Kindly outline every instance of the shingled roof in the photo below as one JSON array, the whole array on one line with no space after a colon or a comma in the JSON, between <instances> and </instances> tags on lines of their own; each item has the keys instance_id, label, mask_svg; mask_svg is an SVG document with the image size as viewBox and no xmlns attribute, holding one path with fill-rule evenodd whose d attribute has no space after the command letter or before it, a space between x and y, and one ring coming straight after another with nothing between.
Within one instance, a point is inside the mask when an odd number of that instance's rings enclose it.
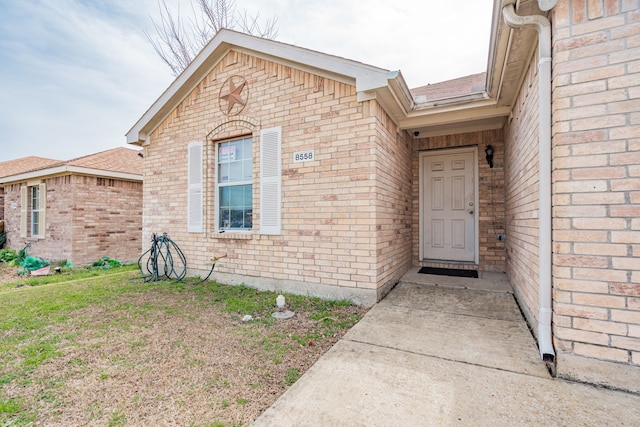
<instances>
[{"instance_id":1,"label":"shingled roof","mask_svg":"<svg viewBox=\"0 0 640 427\"><path fill-rule=\"evenodd\" d=\"M59 164L59 160L52 159L35 156L26 157L8 161L0 162L0 178L24 173L48 167Z\"/></svg>"},{"instance_id":2,"label":"shingled roof","mask_svg":"<svg viewBox=\"0 0 640 427\"><path fill-rule=\"evenodd\" d=\"M122 147L118 147L113 149L85 156L70 160L66 164L71 166L108 171L142 175L143 159L138 155L140 151Z\"/></svg>"},{"instance_id":3,"label":"shingled roof","mask_svg":"<svg viewBox=\"0 0 640 427\"><path fill-rule=\"evenodd\" d=\"M415 88L410 90L417 102L423 102L447 98L457 97L481 92L485 90L486 72L476 74L441 82Z\"/></svg>"},{"instance_id":4,"label":"shingled roof","mask_svg":"<svg viewBox=\"0 0 640 427\"><path fill-rule=\"evenodd\" d=\"M142 180L143 160L139 155L139 151L123 147L116 148L66 161L62 161L32 156L0 163L0 183L34 178L63 173L72 173Z\"/></svg>"}]
</instances>

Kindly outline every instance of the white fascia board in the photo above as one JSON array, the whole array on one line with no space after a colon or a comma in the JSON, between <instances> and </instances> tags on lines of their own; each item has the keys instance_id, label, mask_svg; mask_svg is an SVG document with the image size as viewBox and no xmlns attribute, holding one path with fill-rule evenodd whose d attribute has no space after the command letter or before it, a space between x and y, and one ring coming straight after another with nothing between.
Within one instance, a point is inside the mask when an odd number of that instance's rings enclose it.
<instances>
[{"instance_id":1,"label":"white fascia board","mask_svg":"<svg viewBox=\"0 0 640 427\"><path fill-rule=\"evenodd\" d=\"M463 104L476 101L489 100L489 95L485 91L479 92L463 95L445 98L442 98L424 102L419 102L415 104L414 110L419 111L425 109L433 108L452 105Z\"/></svg>"},{"instance_id":2,"label":"white fascia board","mask_svg":"<svg viewBox=\"0 0 640 427\"><path fill-rule=\"evenodd\" d=\"M492 17L492 21L488 54L487 67L486 90L492 98L499 99L500 95L501 86L506 64L506 58L509 47L512 30L505 23L502 17L502 10L505 5L516 3L516 0L503 0L501 1L494 1Z\"/></svg>"},{"instance_id":3,"label":"white fascia board","mask_svg":"<svg viewBox=\"0 0 640 427\"><path fill-rule=\"evenodd\" d=\"M81 175L87 175L96 176L113 179L118 179L136 181L142 181L143 179L142 175L138 174L134 174L123 172L102 170L98 169L77 167L75 166L69 166L67 170L71 173Z\"/></svg>"},{"instance_id":4,"label":"white fascia board","mask_svg":"<svg viewBox=\"0 0 640 427\"><path fill-rule=\"evenodd\" d=\"M446 124L497 117L508 116L511 110L510 106L497 106L494 100L485 100L461 104L454 104L441 107L434 107L429 109L415 110L408 115L407 118L401 121L400 126L403 129L409 129L427 126Z\"/></svg>"},{"instance_id":5,"label":"white fascia board","mask_svg":"<svg viewBox=\"0 0 640 427\"><path fill-rule=\"evenodd\" d=\"M57 167L39 170L0 178L0 184L6 184L12 182L26 181L34 179L44 179L52 176L70 174L97 176L112 179L119 179L133 181L142 181L143 179L142 175L88 168L64 165Z\"/></svg>"},{"instance_id":6,"label":"white fascia board","mask_svg":"<svg viewBox=\"0 0 640 427\"><path fill-rule=\"evenodd\" d=\"M331 77L349 84L355 84L357 92L371 90L387 85L389 71L380 68L267 39L252 36L229 30L221 30L216 35L152 105L126 134L127 143L142 145L153 131L219 62L229 50L234 49L247 52L275 62L287 62L296 68L309 69L321 74L330 73Z\"/></svg>"},{"instance_id":7,"label":"white fascia board","mask_svg":"<svg viewBox=\"0 0 640 427\"><path fill-rule=\"evenodd\" d=\"M221 33L226 43L240 51L244 48L249 54L282 63L284 60L296 68L312 71L317 74L325 74L329 72L332 78L350 84L355 83L356 91L367 91L385 85L387 80L388 70L383 69L362 63L303 48L267 39L255 37L227 30Z\"/></svg>"},{"instance_id":8,"label":"white fascia board","mask_svg":"<svg viewBox=\"0 0 640 427\"><path fill-rule=\"evenodd\" d=\"M362 102L375 99L391 117L394 121L397 124L409 114L415 107L415 102L405 81L400 71L392 71L387 73L387 79L385 83L367 91L357 92L357 101Z\"/></svg>"}]
</instances>

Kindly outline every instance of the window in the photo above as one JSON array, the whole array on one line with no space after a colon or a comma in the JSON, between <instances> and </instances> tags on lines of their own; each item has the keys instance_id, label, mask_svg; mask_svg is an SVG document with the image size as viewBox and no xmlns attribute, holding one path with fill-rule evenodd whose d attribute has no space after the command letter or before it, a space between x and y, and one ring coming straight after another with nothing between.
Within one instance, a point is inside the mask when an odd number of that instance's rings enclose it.
<instances>
[{"instance_id":1,"label":"window","mask_svg":"<svg viewBox=\"0 0 640 427\"><path fill-rule=\"evenodd\" d=\"M39 186L33 186L29 188L30 194L30 203L29 207L30 217L30 235L35 236L39 235L40 219L40 190Z\"/></svg>"},{"instance_id":2,"label":"window","mask_svg":"<svg viewBox=\"0 0 640 427\"><path fill-rule=\"evenodd\" d=\"M46 184L40 184L31 186L23 186L21 189L21 237L33 237L44 238L45 234Z\"/></svg>"},{"instance_id":3,"label":"window","mask_svg":"<svg viewBox=\"0 0 640 427\"><path fill-rule=\"evenodd\" d=\"M252 137L238 139L219 143L217 147L217 187L218 227L219 231L238 230L251 230L253 226L252 219L253 187L253 174Z\"/></svg>"}]
</instances>

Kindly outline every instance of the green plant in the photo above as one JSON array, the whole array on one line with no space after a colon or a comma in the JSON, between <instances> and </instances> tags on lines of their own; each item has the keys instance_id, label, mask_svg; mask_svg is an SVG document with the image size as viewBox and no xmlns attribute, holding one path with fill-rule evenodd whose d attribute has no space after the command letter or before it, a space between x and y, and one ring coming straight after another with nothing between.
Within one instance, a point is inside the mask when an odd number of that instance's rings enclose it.
<instances>
[{"instance_id":1,"label":"green plant","mask_svg":"<svg viewBox=\"0 0 640 427\"><path fill-rule=\"evenodd\" d=\"M285 383L288 387L289 386L293 385L302 375L298 369L296 368L288 368L285 372Z\"/></svg>"},{"instance_id":2,"label":"green plant","mask_svg":"<svg viewBox=\"0 0 640 427\"><path fill-rule=\"evenodd\" d=\"M17 255L15 251L13 250L7 249L4 249L0 250L0 262L3 262L8 263L16 259Z\"/></svg>"},{"instance_id":3,"label":"green plant","mask_svg":"<svg viewBox=\"0 0 640 427\"><path fill-rule=\"evenodd\" d=\"M111 258L107 256L105 256L100 259L96 261L91 266L96 267L104 269L109 269L113 268L122 267L123 263L120 261Z\"/></svg>"},{"instance_id":4,"label":"green plant","mask_svg":"<svg viewBox=\"0 0 640 427\"><path fill-rule=\"evenodd\" d=\"M126 424L126 418L125 414L121 411L116 411L108 422L108 427L113 427L122 426Z\"/></svg>"}]
</instances>

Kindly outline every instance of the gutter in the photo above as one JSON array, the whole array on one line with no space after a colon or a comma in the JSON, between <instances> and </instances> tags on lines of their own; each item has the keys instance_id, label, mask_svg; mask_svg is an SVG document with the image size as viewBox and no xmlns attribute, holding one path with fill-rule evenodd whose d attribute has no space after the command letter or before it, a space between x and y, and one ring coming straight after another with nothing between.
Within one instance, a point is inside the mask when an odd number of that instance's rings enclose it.
<instances>
[{"instance_id":1,"label":"gutter","mask_svg":"<svg viewBox=\"0 0 640 427\"><path fill-rule=\"evenodd\" d=\"M538 344L542 360L548 363L553 363L555 359L555 352L553 347L551 326L552 316L552 234L551 171L551 63L552 59L551 44L551 25L548 19L542 15L521 16L517 15L513 4L503 6L502 10L505 23L512 28L533 27L537 30L539 38L539 61L538 65L539 87L539 127L538 131L539 145L539 276L539 304L538 327Z\"/></svg>"}]
</instances>

